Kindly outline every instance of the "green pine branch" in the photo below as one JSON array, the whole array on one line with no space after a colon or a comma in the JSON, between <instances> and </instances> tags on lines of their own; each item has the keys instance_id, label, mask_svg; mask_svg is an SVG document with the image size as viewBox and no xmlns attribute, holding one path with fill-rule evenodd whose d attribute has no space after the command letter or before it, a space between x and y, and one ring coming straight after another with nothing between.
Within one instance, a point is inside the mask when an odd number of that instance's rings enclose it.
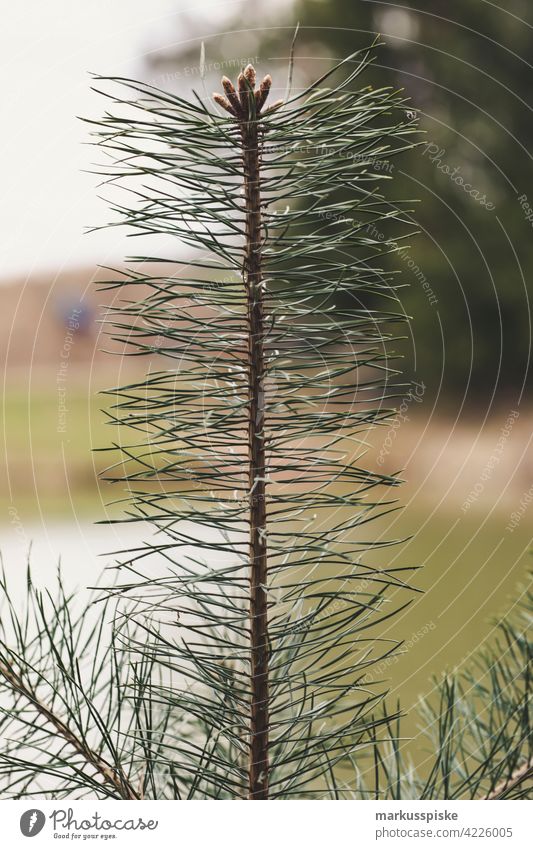
<instances>
[{"instance_id":1,"label":"green pine branch","mask_svg":"<svg viewBox=\"0 0 533 849\"><path fill-rule=\"evenodd\" d=\"M2 623L0 634L0 723L3 745L0 760L0 772L3 794L15 798L54 794L55 799L72 795L135 799L142 797L142 790L132 782L134 753L127 740L135 725L135 712L124 691L123 675L127 654L117 643L113 626L108 623L110 607L104 604L96 610L75 612L76 597L66 594L59 575L56 597L35 588L28 570L26 606L22 616L11 596L5 576L1 578ZM144 679L148 672L143 662L138 660L137 668Z\"/></svg>"}]
</instances>

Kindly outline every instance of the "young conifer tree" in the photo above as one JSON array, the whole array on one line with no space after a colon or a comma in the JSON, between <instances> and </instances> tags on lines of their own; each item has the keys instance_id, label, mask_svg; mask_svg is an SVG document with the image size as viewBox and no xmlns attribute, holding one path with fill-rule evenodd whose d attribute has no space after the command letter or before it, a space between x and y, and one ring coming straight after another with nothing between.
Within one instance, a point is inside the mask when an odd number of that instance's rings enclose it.
<instances>
[{"instance_id":1,"label":"young conifer tree","mask_svg":"<svg viewBox=\"0 0 533 849\"><path fill-rule=\"evenodd\" d=\"M134 353L160 354L161 369L118 391L117 421L138 431L142 439L124 449L128 462L121 479L130 487L130 518L153 522L164 535L155 548L168 568L154 581L143 568L144 555L154 558L154 542L133 556L125 592L147 616L174 619L172 631L151 630L150 652L165 656L174 684L160 696L197 721L198 738L180 747L173 761L185 793L266 799L301 795L330 787L337 763L364 738L381 695L361 683L366 670L394 648L378 637L378 624L392 614L388 591L403 586L402 571L366 564L368 520L387 508L371 494L378 486L394 486L396 479L361 468L362 434L384 416L382 390L389 368L384 344L399 316L388 308L372 312L364 302L370 294L393 306L390 281L370 260L387 247L368 232L400 214L380 193L377 163L408 148L414 128L401 95L391 90L356 89L356 81L368 62L368 53L353 56L298 95L271 102L271 76L257 82L255 69L248 64L234 84L224 76L223 93L213 95L220 111L128 81L114 80L138 99L116 93L114 103L134 112L104 118L100 142L118 161L107 176L127 183L133 202L119 209L125 223L141 234L166 234L194 249L183 263L171 256L138 259L165 263L161 275L132 270L112 285L127 294L113 315L114 338ZM349 185L354 195L349 204L336 201L336 188Z\"/></svg>"},{"instance_id":2,"label":"young conifer tree","mask_svg":"<svg viewBox=\"0 0 533 849\"><path fill-rule=\"evenodd\" d=\"M120 425L122 462L106 475L127 489L126 521L149 524L156 532L145 544L122 553L117 582L107 592L107 604L73 616L70 596L42 596L28 580L29 605L25 620L10 605L11 629L0 643L0 675L11 706L2 714L11 741L1 761L5 795L22 796L201 799L380 798L442 791L442 770L425 784L390 768L400 762L393 724L398 713L386 711L382 684L370 684L371 670L394 652L398 644L380 637L381 624L410 601L406 570L376 563L371 550L389 545L373 538L369 521L393 508L383 492L399 480L362 467L366 433L386 418L385 397L392 394L388 346L399 318L393 281L379 266L379 255L394 248L384 229L402 214L382 193L383 163L409 147L416 127L400 93L357 85L371 58L365 50L348 58L303 91L271 102L272 79L247 66L211 103L184 98L124 79L111 79L113 109L97 126L98 143L113 157L105 178L125 186L127 203L113 206L134 235L164 236L164 253L133 258L130 267L106 285L116 293L110 318L113 337L133 356L147 356L152 364L144 379L114 390L111 420ZM528 763L521 748L502 766L495 755L480 792L494 792ZM350 203L336 199L340 186L352 190Z\"/></svg>"}]
</instances>

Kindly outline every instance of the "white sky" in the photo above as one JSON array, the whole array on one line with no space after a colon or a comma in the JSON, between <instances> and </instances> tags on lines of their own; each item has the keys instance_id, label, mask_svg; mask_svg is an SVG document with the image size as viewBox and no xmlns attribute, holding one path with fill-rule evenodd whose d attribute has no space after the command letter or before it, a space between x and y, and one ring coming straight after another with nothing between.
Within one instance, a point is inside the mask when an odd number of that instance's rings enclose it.
<instances>
[{"instance_id":1,"label":"white sky","mask_svg":"<svg viewBox=\"0 0 533 849\"><path fill-rule=\"evenodd\" d=\"M198 22L197 34L213 34L228 15L239 11L241 0L89 0L28 0L3 4L0 32L0 63L2 84L0 145L2 185L0 209L0 280L37 269L58 270L66 266L116 261L133 249L116 228L85 236L84 228L107 221L107 209L97 197L95 176L81 172L97 159L97 151L81 143L88 138L89 128L75 116L97 117L103 109L103 99L90 92L89 72L137 77L152 75L143 59L151 48L165 49L186 39L190 34L183 22L188 18Z\"/></svg>"}]
</instances>

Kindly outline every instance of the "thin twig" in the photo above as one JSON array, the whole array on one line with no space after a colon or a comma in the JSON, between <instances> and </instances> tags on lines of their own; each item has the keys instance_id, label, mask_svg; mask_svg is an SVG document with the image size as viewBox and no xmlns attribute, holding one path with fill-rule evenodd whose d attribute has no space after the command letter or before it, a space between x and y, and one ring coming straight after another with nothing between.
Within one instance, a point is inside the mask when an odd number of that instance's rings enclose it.
<instances>
[{"instance_id":1,"label":"thin twig","mask_svg":"<svg viewBox=\"0 0 533 849\"><path fill-rule=\"evenodd\" d=\"M533 777L533 758L531 758L520 767L515 770L509 778L501 782L484 798L488 800L500 799L509 791L515 788L528 779Z\"/></svg>"},{"instance_id":2,"label":"thin twig","mask_svg":"<svg viewBox=\"0 0 533 849\"><path fill-rule=\"evenodd\" d=\"M0 673L8 682L13 689L27 699L43 717L52 724L60 736L80 754L103 778L106 784L111 784L123 799L136 800L141 798L130 782L119 769L111 765L81 740L77 736L66 723L55 715L52 709L39 700L37 696L24 682L20 676L2 664L0 664Z\"/></svg>"}]
</instances>

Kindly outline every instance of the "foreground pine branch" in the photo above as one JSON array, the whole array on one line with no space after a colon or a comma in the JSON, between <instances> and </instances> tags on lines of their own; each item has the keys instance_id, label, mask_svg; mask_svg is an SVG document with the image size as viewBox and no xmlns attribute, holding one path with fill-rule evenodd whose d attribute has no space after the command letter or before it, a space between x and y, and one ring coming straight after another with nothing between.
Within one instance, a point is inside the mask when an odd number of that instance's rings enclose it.
<instances>
[{"instance_id":1,"label":"foreground pine branch","mask_svg":"<svg viewBox=\"0 0 533 849\"><path fill-rule=\"evenodd\" d=\"M119 798L128 799L139 799L140 797L128 780L119 769L115 768L99 755L82 739L49 707L40 700L29 684L25 683L22 677L14 673L13 666L6 666L0 663L0 676L8 687L10 692L17 694L37 711L43 719L52 726L53 732L66 742L83 760L92 769L102 778L105 783L110 785Z\"/></svg>"},{"instance_id":2,"label":"foreground pine branch","mask_svg":"<svg viewBox=\"0 0 533 849\"><path fill-rule=\"evenodd\" d=\"M28 572L26 606L21 616L11 597L5 577L0 582L2 625L0 636L0 732L3 742L0 758L0 775L3 795L14 797L49 795L52 789L56 797L95 795L123 799L142 799L143 787L134 785L129 777L140 770L137 762L141 756L132 738L139 716L134 697L126 697L125 673L128 668L127 656L115 639L113 629L107 620L113 613L107 604L75 615L76 599L65 593L60 579L55 597L36 589ZM147 681L148 669L140 662L136 674L139 692Z\"/></svg>"},{"instance_id":3,"label":"foreground pine branch","mask_svg":"<svg viewBox=\"0 0 533 849\"><path fill-rule=\"evenodd\" d=\"M1 798L181 798L177 776L161 768L178 741L195 742L181 714L158 722L159 696L151 689L148 670L136 667L132 656L113 636L104 650L105 624L113 611L97 608L77 619L73 613L74 596L66 596L60 583L56 601L47 603L30 581L27 608L20 614L11 606L4 581L1 596L4 621L10 620L13 628L0 639L0 729L4 743L0 764ZM531 703L531 641L528 631L531 596L526 594L500 624L501 637L474 658L472 665L441 681L440 694L422 707L419 725L432 744L425 756L423 773L415 769L404 756L405 743L398 721L377 722L367 730L374 746L367 748L362 739L360 751L343 763L336 784L336 798L415 799L531 799L533 776L529 714ZM47 631L42 615L55 624ZM118 668L126 669L129 674L115 675ZM52 636L56 650L52 649L48 639ZM42 703L46 691L50 702Z\"/></svg>"}]
</instances>

